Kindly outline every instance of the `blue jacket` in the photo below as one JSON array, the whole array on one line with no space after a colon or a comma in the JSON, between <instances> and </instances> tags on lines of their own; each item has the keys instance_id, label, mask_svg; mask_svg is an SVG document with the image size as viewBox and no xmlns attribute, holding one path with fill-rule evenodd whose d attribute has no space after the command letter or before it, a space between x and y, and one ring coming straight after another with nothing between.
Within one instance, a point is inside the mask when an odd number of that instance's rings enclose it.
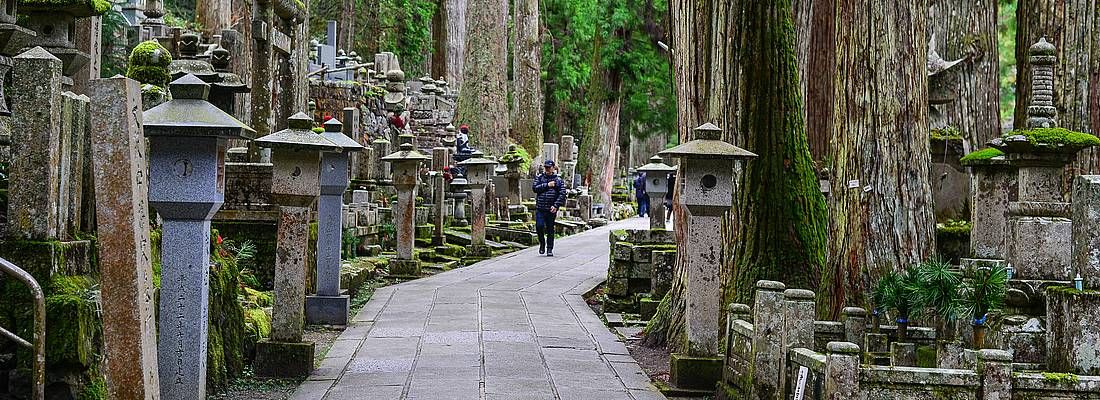
<instances>
[{"instance_id":1,"label":"blue jacket","mask_svg":"<svg viewBox=\"0 0 1100 400\"><path fill-rule=\"evenodd\" d=\"M552 206L560 209L565 204L566 198L566 193L563 180L557 175L540 174L533 182L533 190L536 194L536 209L541 210L549 210ZM550 181L555 181L555 187L547 186Z\"/></svg>"}]
</instances>

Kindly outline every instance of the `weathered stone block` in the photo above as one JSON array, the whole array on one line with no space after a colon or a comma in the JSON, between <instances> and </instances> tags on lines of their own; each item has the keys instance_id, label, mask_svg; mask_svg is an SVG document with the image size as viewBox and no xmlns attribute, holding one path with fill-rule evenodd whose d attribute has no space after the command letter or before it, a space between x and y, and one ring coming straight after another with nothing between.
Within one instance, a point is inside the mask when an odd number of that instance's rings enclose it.
<instances>
[{"instance_id":1,"label":"weathered stone block","mask_svg":"<svg viewBox=\"0 0 1100 400\"><path fill-rule=\"evenodd\" d=\"M716 383L721 381L723 362L721 357L702 357L690 356L679 353L671 353L670 358L670 384L677 388L701 390L709 390L714 388Z\"/></svg>"},{"instance_id":2,"label":"weathered stone block","mask_svg":"<svg viewBox=\"0 0 1100 400\"><path fill-rule=\"evenodd\" d=\"M1047 355L1048 367L1051 371L1073 373L1084 375L1100 375L1100 291L1077 291L1070 288L1051 288L1047 290L1046 305L1048 325L1047 330Z\"/></svg>"},{"instance_id":3,"label":"weathered stone block","mask_svg":"<svg viewBox=\"0 0 1100 400\"><path fill-rule=\"evenodd\" d=\"M260 377L287 379L308 377L313 369L315 347L314 343L292 343L261 341L256 344L256 355L253 367L255 374Z\"/></svg>"},{"instance_id":4,"label":"weathered stone block","mask_svg":"<svg viewBox=\"0 0 1100 400\"><path fill-rule=\"evenodd\" d=\"M306 296L305 303L305 307L306 323L311 324L342 325L347 325L350 307L350 296L346 295L332 296L314 296Z\"/></svg>"},{"instance_id":5,"label":"weathered stone block","mask_svg":"<svg viewBox=\"0 0 1100 400\"><path fill-rule=\"evenodd\" d=\"M632 249L632 258L635 263L649 263L651 260L651 253L653 250L653 248L648 246L634 246Z\"/></svg>"},{"instance_id":6,"label":"weathered stone block","mask_svg":"<svg viewBox=\"0 0 1100 400\"><path fill-rule=\"evenodd\" d=\"M643 297L639 299L639 312L641 320L650 320L655 314L658 307L660 303L660 299L655 299L648 297Z\"/></svg>"},{"instance_id":7,"label":"weathered stone block","mask_svg":"<svg viewBox=\"0 0 1100 400\"><path fill-rule=\"evenodd\" d=\"M389 274L399 276L419 276L421 268L418 260L409 260L393 259L389 261Z\"/></svg>"},{"instance_id":8,"label":"weathered stone block","mask_svg":"<svg viewBox=\"0 0 1100 400\"><path fill-rule=\"evenodd\" d=\"M652 263L646 262L636 262L631 270L630 275L631 278L645 279L645 291L650 291L652 286L651 281L653 274L653 267Z\"/></svg>"},{"instance_id":9,"label":"weathered stone block","mask_svg":"<svg viewBox=\"0 0 1100 400\"><path fill-rule=\"evenodd\" d=\"M633 268L633 263L629 262L630 261L613 260L610 265L609 270L609 278L627 278L631 276L631 272Z\"/></svg>"},{"instance_id":10,"label":"weathered stone block","mask_svg":"<svg viewBox=\"0 0 1100 400\"><path fill-rule=\"evenodd\" d=\"M893 366L902 367L912 367L917 365L917 346L913 343L900 343L896 342L890 344L890 349L892 364Z\"/></svg>"},{"instance_id":11,"label":"weathered stone block","mask_svg":"<svg viewBox=\"0 0 1100 400\"><path fill-rule=\"evenodd\" d=\"M1010 220L1010 248L1009 261L1017 271L1014 278L1025 279L1071 280L1074 275L1072 264L1072 223L1070 219L1058 217L1018 217Z\"/></svg>"},{"instance_id":12,"label":"weathered stone block","mask_svg":"<svg viewBox=\"0 0 1100 400\"><path fill-rule=\"evenodd\" d=\"M628 295L629 285L628 279L622 278L617 278L613 279L609 279L606 284L607 288L607 293L609 296L620 297L624 297Z\"/></svg>"},{"instance_id":13,"label":"weathered stone block","mask_svg":"<svg viewBox=\"0 0 1100 400\"><path fill-rule=\"evenodd\" d=\"M633 257L633 244L626 242L618 242L613 244L612 249L612 259L622 261L632 261Z\"/></svg>"}]
</instances>

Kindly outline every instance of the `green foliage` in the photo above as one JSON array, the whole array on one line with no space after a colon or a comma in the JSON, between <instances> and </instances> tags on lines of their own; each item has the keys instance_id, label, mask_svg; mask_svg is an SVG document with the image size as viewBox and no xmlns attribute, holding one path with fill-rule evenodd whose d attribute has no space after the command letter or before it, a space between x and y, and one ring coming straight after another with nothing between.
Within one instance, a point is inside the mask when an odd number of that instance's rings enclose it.
<instances>
[{"instance_id":1,"label":"green foliage","mask_svg":"<svg viewBox=\"0 0 1100 400\"><path fill-rule=\"evenodd\" d=\"M916 275L918 288L917 292L918 296L917 303L927 311L941 318L945 321L956 320L962 314L961 300L962 278L961 274L955 270L951 264L942 259L934 258L918 265L913 273Z\"/></svg>"},{"instance_id":2,"label":"green foliage","mask_svg":"<svg viewBox=\"0 0 1100 400\"><path fill-rule=\"evenodd\" d=\"M1078 146L1085 147L1100 146L1100 139L1093 135L1086 133L1073 131L1063 128L1038 128L1034 129L1016 130L1004 135L1004 137L1019 135L1026 137L1031 144L1057 145Z\"/></svg>"},{"instance_id":3,"label":"green foliage","mask_svg":"<svg viewBox=\"0 0 1100 400\"><path fill-rule=\"evenodd\" d=\"M432 53L431 21L437 9L437 2L429 0L386 0L372 1L354 0L354 6L357 12L353 13L355 31L351 48L364 58L364 62L369 62L372 54L383 51L393 52L399 59L407 77L416 77L431 72L422 69L426 64L426 57ZM311 1L309 5L310 19L310 31L313 39L323 42L327 20L341 20L342 1ZM349 46L345 43L338 43L339 47L344 48Z\"/></svg>"},{"instance_id":4,"label":"green foliage","mask_svg":"<svg viewBox=\"0 0 1100 400\"><path fill-rule=\"evenodd\" d=\"M943 129L934 129L930 131L930 138L934 141L938 141L959 140L963 139L962 133L955 127L947 127Z\"/></svg>"},{"instance_id":5,"label":"green foliage","mask_svg":"<svg viewBox=\"0 0 1100 400\"><path fill-rule=\"evenodd\" d=\"M970 153L960 159L960 163L963 165L970 165L979 161L983 161L1002 156L1005 154L1000 150L995 148L982 148L984 149L977 150Z\"/></svg>"},{"instance_id":6,"label":"green foliage","mask_svg":"<svg viewBox=\"0 0 1100 400\"><path fill-rule=\"evenodd\" d=\"M18 0L21 4L43 8L47 8L54 9L54 7L61 8L75 6L87 7L96 15L102 15L111 9L112 5L109 1L105 0Z\"/></svg>"},{"instance_id":7,"label":"green foliage","mask_svg":"<svg viewBox=\"0 0 1100 400\"><path fill-rule=\"evenodd\" d=\"M910 268L900 273L891 271L884 275L878 282L873 290L872 295L876 310L894 313L897 320L906 321L910 318L918 315L921 310L919 293L921 286L917 275L914 269Z\"/></svg>"},{"instance_id":8,"label":"green foliage","mask_svg":"<svg viewBox=\"0 0 1100 400\"><path fill-rule=\"evenodd\" d=\"M47 322L46 341L46 359L50 365L78 365L86 367L92 366L96 361L96 341L100 336L102 327L99 321L97 302L98 296L98 283L90 276L67 276L56 274L50 280L46 298L46 318Z\"/></svg>"},{"instance_id":9,"label":"green foliage","mask_svg":"<svg viewBox=\"0 0 1100 400\"><path fill-rule=\"evenodd\" d=\"M976 325L983 325L990 313L999 310L1003 305L1007 289L1008 276L1006 267L998 265L987 267L981 267L969 269L964 272L965 283L962 293L961 305L966 314L973 318Z\"/></svg>"},{"instance_id":10,"label":"green foliage","mask_svg":"<svg viewBox=\"0 0 1100 400\"><path fill-rule=\"evenodd\" d=\"M100 77L105 78L117 75L125 75L127 67L127 60L123 51L109 51L109 49L121 49L127 46L127 37L125 33L129 27L126 20L119 9L111 8L101 16L101 41L103 50ZM123 32L122 36L115 36L119 32Z\"/></svg>"}]
</instances>

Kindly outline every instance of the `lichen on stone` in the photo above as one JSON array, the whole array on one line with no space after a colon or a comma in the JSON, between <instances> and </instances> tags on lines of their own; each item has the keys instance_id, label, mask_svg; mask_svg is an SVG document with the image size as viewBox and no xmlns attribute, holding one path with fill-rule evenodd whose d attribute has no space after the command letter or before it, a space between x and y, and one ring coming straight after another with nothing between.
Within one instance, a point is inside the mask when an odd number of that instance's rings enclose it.
<instances>
[{"instance_id":1,"label":"lichen on stone","mask_svg":"<svg viewBox=\"0 0 1100 400\"><path fill-rule=\"evenodd\" d=\"M963 165L970 165L980 161L984 161L1005 155L1004 152L995 148L982 148L984 149L977 150L970 153L960 159L960 163Z\"/></svg>"},{"instance_id":2,"label":"lichen on stone","mask_svg":"<svg viewBox=\"0 0 1100 400\"><path fill-rule=\"evenodd\" d=\"M1058 383L1062 383L1077 384L1079 381L1079 376L1071 373L1064 373L1042 372L1041 374L1046 382Z\"/></svg>"}]
</instances>

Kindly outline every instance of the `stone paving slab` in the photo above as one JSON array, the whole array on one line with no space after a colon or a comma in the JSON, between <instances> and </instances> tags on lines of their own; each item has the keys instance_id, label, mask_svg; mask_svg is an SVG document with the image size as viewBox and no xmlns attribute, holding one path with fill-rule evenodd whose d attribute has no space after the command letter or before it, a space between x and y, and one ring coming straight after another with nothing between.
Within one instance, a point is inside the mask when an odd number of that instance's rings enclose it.
<instances>
[{"instance_id":1,"label":"stone paving slab","mask_svg":"<svg viewBox=\"0 0 1100 400\"><path fill-rule=\"evenodd\" d=\"M423 279L378 289L373 297L351 321L313 375L296 390L293 400L375 399L380 400L525 400L618 400L665 400L618 339L590 309L581 296L605 279L609 257L608 232L612 229L645 229L649 221L636 218L557 240L557 258L540 257L534 249L524 250Z\"/></svg>"}]
</instances>

